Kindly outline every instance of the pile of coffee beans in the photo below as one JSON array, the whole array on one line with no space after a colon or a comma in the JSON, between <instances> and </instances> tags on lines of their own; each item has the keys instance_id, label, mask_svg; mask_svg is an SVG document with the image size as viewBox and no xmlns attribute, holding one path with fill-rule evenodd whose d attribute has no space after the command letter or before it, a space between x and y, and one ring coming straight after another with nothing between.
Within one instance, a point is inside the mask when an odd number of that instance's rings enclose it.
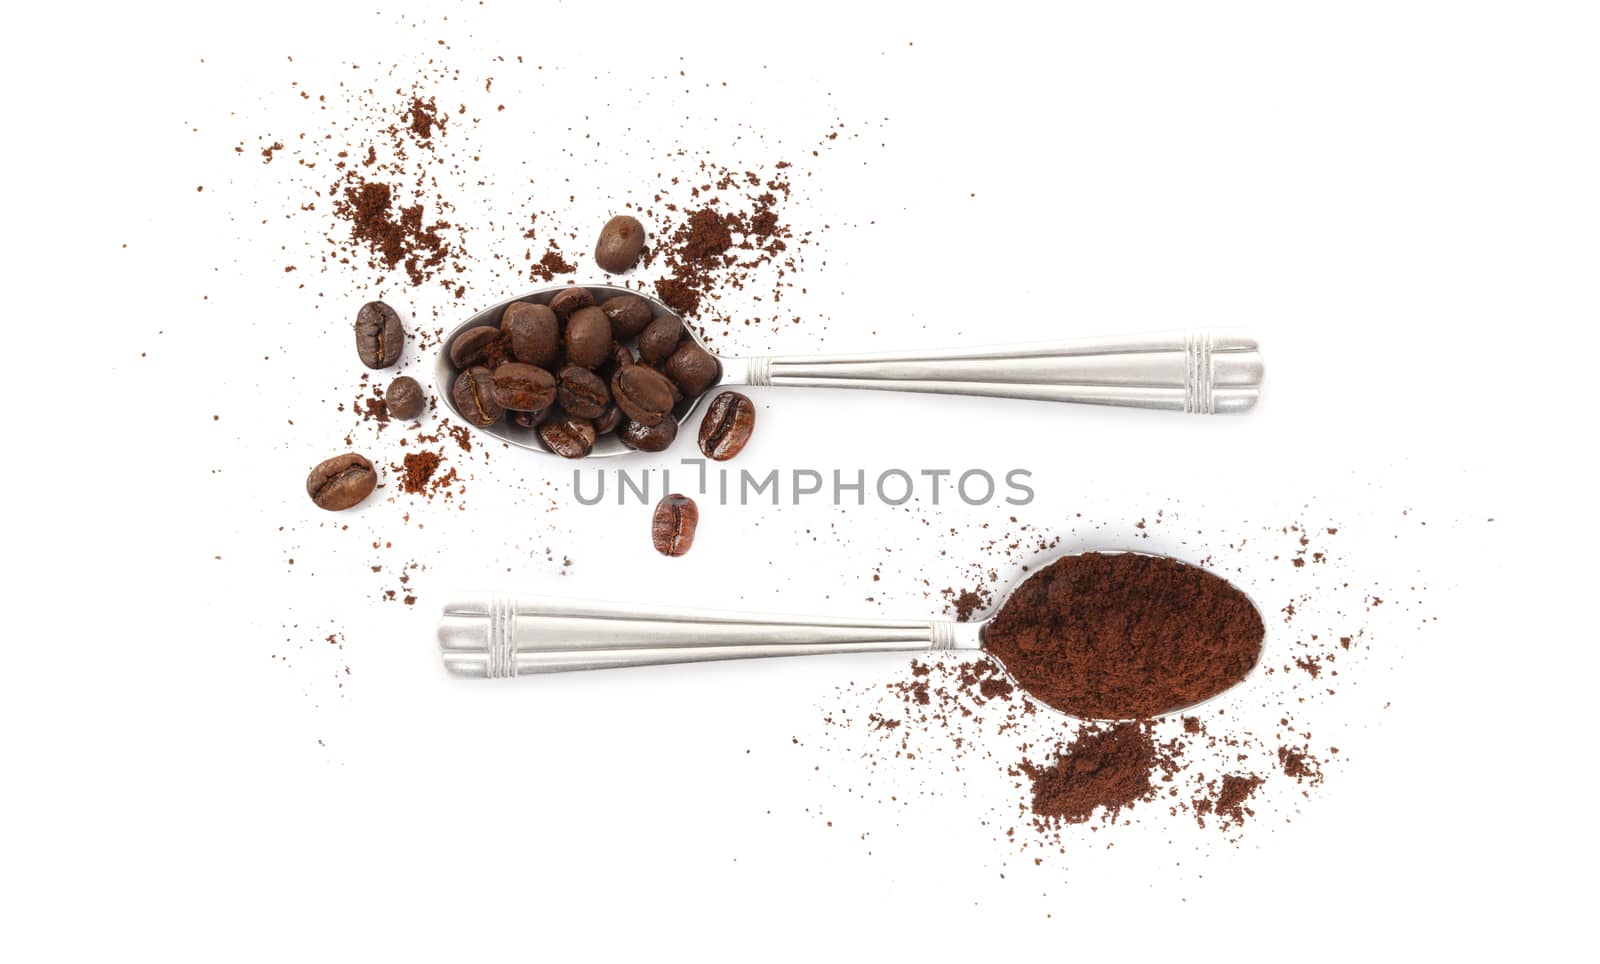
<instances>
[{"instance_id":1,"label":"pile of coffee beans","mask_svg":"<svg viewBox=\"0 0 1600 964\"><path fill-rule=\"evenodd\" d=\"M484 429L506 420L516 427L533 430L546 449L569 459L589 455L600 436L613 432L630 448L652 452L664 450L675 440L678 426L674 413L714 385L721 375L719 362L689 335L678 318L670 313L656 315L650 302L634 294L608 294L599 303L591 289L575 286L562 289L544 303L519 301L505 307L498 326L480 325L463 330L448 344L448 356L457 373L450 392L462 418Z\"/></svg>"}]
</instances>

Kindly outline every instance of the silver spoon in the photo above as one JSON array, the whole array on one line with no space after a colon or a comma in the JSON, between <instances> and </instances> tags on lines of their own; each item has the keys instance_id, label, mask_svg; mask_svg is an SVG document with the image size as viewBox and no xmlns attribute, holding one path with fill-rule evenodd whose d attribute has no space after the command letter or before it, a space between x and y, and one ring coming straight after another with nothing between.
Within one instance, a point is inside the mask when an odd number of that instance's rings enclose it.
<instances>
[{"instance_id":1,"label":"silver spoon","mask_svg":"<svg viewBox=\"0 0 1600 964\"><path fill-rule=\"evenodd\" d=\"M1247 412L1257 402L1264 366L1255 340L1237 332L1196 330L969 349L919 350L898 353L780 357L716 357L722 367L719 381L700 397L681 401L673 414L681 424L717 389L743 385L821 388L851 388L1047 400L1209 414L1233 414ZM457 326L445 337L434 371L439 398L452 414L467 422L455 405L452 390L457 371L448 358L448 346L466 329L483 325L498 327L505 308L515 302L546 303L568 285L536 290L486 308ZM513 445L547 453L533 429L521 428L504 419L482 430ZM608 285L586 285L597 303L622 293L638 296L650 304L655 315L677 315L663 303L641 292ZM631 451L612 433L598 439L589 457L623 454ZM687 324L683 329L706 349L698 334Z\"/></svg>"},{"instance_id":2,"label":"silver spoon","mask_svg":"<svg viewBox=\"0 0 1600 964\"><path fill-rule=\"evenodd\" d=\"M1009 588L988 617L980 621L866 619L723 612L541 596L486 594L466 596L447 602L437 631L446 670L463 678L500 678L586 670L736 659L858 653L927 653L982 650L983 632L1018 586L1042 567L1028 571ZM1079 550L1046 560L1045 566L1062 557L1086 553L1119 554L1124 550ZM1254 674L1260 664L1260 652L1241 681ZM1168 709L1168 714L1210 701L1214 696L1187 706ZM1131 553L1166 559L1151 553Z\"/></svg>"}]
</instances>

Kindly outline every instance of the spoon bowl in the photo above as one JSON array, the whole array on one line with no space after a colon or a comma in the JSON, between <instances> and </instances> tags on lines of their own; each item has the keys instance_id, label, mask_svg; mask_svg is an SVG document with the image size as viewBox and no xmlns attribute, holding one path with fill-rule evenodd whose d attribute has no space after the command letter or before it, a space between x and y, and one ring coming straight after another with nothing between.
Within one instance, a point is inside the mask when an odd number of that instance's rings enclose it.
<instances>
[{"instance_id":1,"label":"spoon bowl","mask_svg":"<svg viewBox=\"0 0 1600 964\"><path fill-rule=\"evenodd\" d=\"M979 621L866 619L720 612L551 597L478 593L447 602L437 633L445 666L454 675L473 678L501 678L558 672L731 659L876 652L982 651L1022 692L1030 691L1000 659L983 646L984 633L1020 586L1048 565L1068 556L1129 554L1171 561L1201 571L1207 570L1172 557L1134 551L1097 549L1061 553L1017 577L991 615ZM1263 636L1252 665L1224 690L1154 715L1167 716L1209 702L1256 675L1266 646L1264 619ZM1260 617L1261 607L1234 586ZM1062 712L1039 699L1044 707Z\"/></svg>"}]
</instances>

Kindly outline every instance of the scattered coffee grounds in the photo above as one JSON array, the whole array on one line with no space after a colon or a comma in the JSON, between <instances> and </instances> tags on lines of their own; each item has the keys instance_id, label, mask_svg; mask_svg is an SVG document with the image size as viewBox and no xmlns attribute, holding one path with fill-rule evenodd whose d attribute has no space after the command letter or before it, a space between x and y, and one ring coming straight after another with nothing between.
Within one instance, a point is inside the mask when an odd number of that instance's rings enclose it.
<instances>
[{"instance_id":1,"label":"scattered coffee grounds","mask_svg":"<svg viewBox=\"0 0 1600 964\"><path fill-rule=\"evenodd\" d=\"M1020 767L1033 783L1032 810L1039 817L1069 823L1086 823L1097 810L1103 810L1107 822L1113 822L1122 809L1153 798L1156 791L1151 779L1156 751L1149 730L1142 724L1127 722L1104 727L1085 725L1064 752L1047 768L1024 762Z\"/></svg>"},{"instance_id":2,"label":"scattered coffee grounds","mask_svg":"<svg viewBox=\"0 0 1600 964\"><path fill-rule=\"evenodd\" d=\"M459 260L464 256L458 244L447 237L453 226L443 219L428 220L423 202L405 205L395 200L395 188L384 182L369 180L359 172L351 171L333 185L335 215L349 223L350 238L355 244L368 250L371 256L371 266L393 270L402 266L411 285L420 285L432 278L452 259Z\"/></svg>"},{"instance_id":3,"label":"scattered coffee grounds","mask_svg":"<svg viewBox=\"0 0 1600 964\"><path fill-rule=\"evenodd\" d=\"M1195 799L1192 804L1198 825L1204 829L1206 815L1214 814L1219 818L1223 829L1229 829L1244 823L1247 816L1253 816L1255 812L1246 805L1257 789L1265 782L1264 778L1251 774L1227 774L1222 779L1220 788L1214 797L1200 797Z\"/></svg>"},{"instance_id":4,"label":"scattered coffee grounds","mask_svg":"<svg viewBox=\"0 0 1600 964\"><path fill-rule=\"evenodd\" d=\"M1090 553L1062 558L1031 576L1008 598L982 636L984 648L998 657L1021 686L1037 699L1072 716L1093 719L1129 719L1155 716L1216 696L1245 677L1258 660L1265 632L1260 616L1248 598L1220 577L1171 559L1131 553L1112 554Z\"/></svg>"},{"instance_id":5,"label":"scattered coffee grounds","mask_svg":"<svg viewBox=\"0 0 1600 964\"><path fill-rule=\"evenodd\" d=\"M1280 746L1277 751L1279 763L1285 774L1300 783L1307 783L1314 786L1322 782L1323 776L1320 762L1303 747Z\"/></svg>"},{"instance_id":6,"label":"scattered coffee grounds","mask_svg":"<svg viewBox=\"0 0 1600 964\"><path fill-rule=\"evenodd\" d=\"M439 453L426 450L407 454L403 460L403 469L400 476L400 489L409 494L420 494L426 491L429 483L442 461Z\"/></svg>"}]
</instances>

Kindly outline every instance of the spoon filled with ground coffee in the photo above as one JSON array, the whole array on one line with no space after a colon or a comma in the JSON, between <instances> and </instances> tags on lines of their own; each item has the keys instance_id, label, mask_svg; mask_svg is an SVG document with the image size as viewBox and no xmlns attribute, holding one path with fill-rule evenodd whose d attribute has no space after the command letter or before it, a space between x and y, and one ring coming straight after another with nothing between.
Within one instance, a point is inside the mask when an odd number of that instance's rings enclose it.
<instances>
[{"instance_id":1,"label":"spoon filled with ground coffee","mask_svg":"<svg viewBox=\"0 0 1600 964\"><path fill-rule=\"evenodd\" d=\"M895 353L796 357L721 357L710 351L694 330L662 302L635 291L607 285L573 286L536 290L482 310L446 335L435 372L441 400L457 417L513 445L573 458L665 449L710 388L742 385L808 388L849 388L1045 400L1211 414L1243 413L1256 404L1264 367L1255 340L1235 332L1187 331L983 348L916 350Z\"/></svg>"},{"instance_id":2,"label":"spoon filled with ground coffee","mask_svg":"<svg viewBox=\"0 0 1600 964\"><path fill-rule=\"evenodd\" d=\"M1266 633L1261 615L1249 597L1221 577L1170 557L1133 552L1096 551L1063 556L1028 576L1010 592L994 615L980 622L871 620L706 612L543 597L494 595L465 598L446 604L438 635L446 667L457 676L492 678L580 670L728 659L870 652L928 652L982 649L999 662L1017 685L1043 704L1075 718L1120 720L1160 716L1206 701L1243 680L1258 663Z\"/></svg>"}]
</instances>

